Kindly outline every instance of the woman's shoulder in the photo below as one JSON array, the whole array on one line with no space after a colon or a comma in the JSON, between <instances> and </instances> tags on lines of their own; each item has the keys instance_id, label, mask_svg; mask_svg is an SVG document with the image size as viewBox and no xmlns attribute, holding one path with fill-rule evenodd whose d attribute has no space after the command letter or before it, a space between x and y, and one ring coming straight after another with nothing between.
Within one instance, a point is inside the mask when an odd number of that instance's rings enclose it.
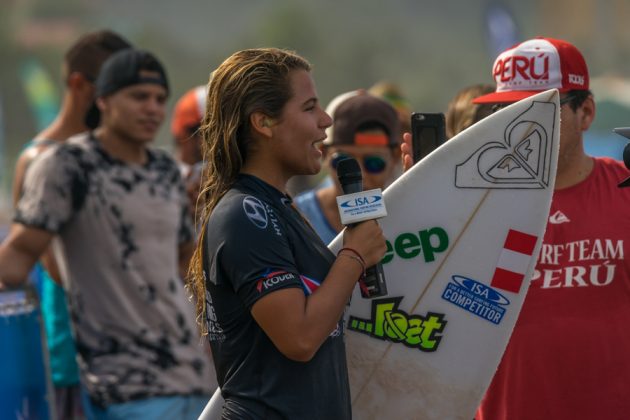
<instances>
[{"instance_id":1,"label":"woman's shoulder","mask_svg":"<svg viewBox=\"0 0 630 420\"><path fill-rule=\"evenodd\" d=\"M210 218L210 222L211 226L220 226L224 229L228 229L232 230L237 229L241 231L248 226L252 226L259 229L265 229L268 222L268 204L264 202L263 198L257 196L249 192L233 188L224 195L214 209Z\"/></svg>"},{"instance_id":2,"label":"woman's shoulder","mask_svg":"<svg viewBox=\"0 0 630 420\"><path fill-rule=\"evenodd\" d=\"M276 216L272 208L262 198L247 192L235 190L231 190L222 198L213 210L208 222L207 229L210 247L218 249L222 247L225 252L241 254L246 249L273 246L282 246L286 240L284 225Z\"/></svg>"}]
</instances>

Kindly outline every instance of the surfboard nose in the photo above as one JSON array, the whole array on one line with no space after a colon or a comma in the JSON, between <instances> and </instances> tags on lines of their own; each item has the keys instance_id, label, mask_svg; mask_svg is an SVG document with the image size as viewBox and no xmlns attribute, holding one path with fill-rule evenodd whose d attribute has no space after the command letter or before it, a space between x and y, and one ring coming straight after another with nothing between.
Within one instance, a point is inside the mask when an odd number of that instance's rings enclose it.
<instances>
[{"instance_id":1,"label":"surfboard nose","mask_svg":"<svg viewBox=\"0 0 630 420\"><path fill-rule=\"evenodd\" d=\"M560 97L559 96L560 94L558 90L558 89L553 88L555 89L550 89L537 94L530 97L531 98L525 98L536 101L551 102L560 101Z\"/></svg>"}]
</instances>

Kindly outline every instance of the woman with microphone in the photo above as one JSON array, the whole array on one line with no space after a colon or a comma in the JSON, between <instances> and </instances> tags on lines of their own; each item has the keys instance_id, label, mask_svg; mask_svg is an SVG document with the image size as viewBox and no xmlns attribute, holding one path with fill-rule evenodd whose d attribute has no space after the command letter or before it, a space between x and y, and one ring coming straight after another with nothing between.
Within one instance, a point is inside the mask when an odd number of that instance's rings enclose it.
<instances>
[{"instance_id":1,"label":"woman with microphone","mask_svg":"<svg viewBox=\"0 0 630 420\"><path fill-rule=\"evenodd\" d=\"M222 415L223 419L351 419L351 406L343 334L343 313L357 281L368 267L380 262L386 249L382 231L374 221L365 222L345 231L343 247L336 256L332 253L295 208L285 186L292 176L317 174L321 167L321 152L318 144L326 138L325 130L333 122L320 106L309 62L292 52L271 48L239 51L228 58L214 71L209 86L207 108L202 127L205 167L200 198L204 209L204 226L191 268L191 285L197 299L197 309L211 345L219 383L225 400Z\"/></svg>"}]
</instances>

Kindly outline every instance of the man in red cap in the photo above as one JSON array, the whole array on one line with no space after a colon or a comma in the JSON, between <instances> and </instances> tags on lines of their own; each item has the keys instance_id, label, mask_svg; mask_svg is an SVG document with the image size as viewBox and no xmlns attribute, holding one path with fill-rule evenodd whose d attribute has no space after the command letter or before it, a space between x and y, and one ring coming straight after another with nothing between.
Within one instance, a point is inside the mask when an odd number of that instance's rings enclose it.
<instances>
[{"instance_id":1,"label":"man in red cap","mask_svg":"<svg viewBox=\"0 0 630 420\"><path fill-rule=\"evenodd\" d=\"M595 116L595 102L589 88L589 74L584 58L576 47L565 41L548 38L535 38L514 46L498 56L493 67L493 75L497 85L495 92L476 98L474 102L503 106L551 88L559 89L561 109L560 148L554 195L544 240L528 294L504 356L477 414L476 419L623 419L630 413L630 399L627 394L630 387L630 329L626 326L630 315L630 215L630 189L617 189L617 183L630 175L622 163L609 158L594 158L584 153L583 134L590 126Z\"/></svg>"}]
</instances>

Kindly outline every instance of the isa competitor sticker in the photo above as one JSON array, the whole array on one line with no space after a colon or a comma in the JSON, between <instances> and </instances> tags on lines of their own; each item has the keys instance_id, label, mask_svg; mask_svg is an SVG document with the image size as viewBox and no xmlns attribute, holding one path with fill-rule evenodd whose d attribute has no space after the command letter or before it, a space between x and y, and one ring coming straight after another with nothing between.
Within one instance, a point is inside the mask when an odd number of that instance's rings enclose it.
<instances>
[{"instance_id":1,"label":"isa competitor sticker","mask_svg":"<svg viewBox=\"0 0 630 420\"><path fill-rule=\"evenodd\" d=\"M342 224L347 225L360 222L367 220L375 219L387 216L387 212L383 198L381 189L373 189L352 194L349 194L336 197L337 202Z\"/></svg>"},{"instance_id":2,"label":"isa competitor sticker","mask_svg":"<svg viewBox=\"0 0 630 420\"><path fill-rule=\"evenodd\" d=\"M475 280L465 277L457 275L452 275L452 282L449 282L442 295L443 299L472 313L486 320L498 325L501 321L505 313L505 307L510 304L509 300L493 289Z\"/></svg>"}]
</instances>

